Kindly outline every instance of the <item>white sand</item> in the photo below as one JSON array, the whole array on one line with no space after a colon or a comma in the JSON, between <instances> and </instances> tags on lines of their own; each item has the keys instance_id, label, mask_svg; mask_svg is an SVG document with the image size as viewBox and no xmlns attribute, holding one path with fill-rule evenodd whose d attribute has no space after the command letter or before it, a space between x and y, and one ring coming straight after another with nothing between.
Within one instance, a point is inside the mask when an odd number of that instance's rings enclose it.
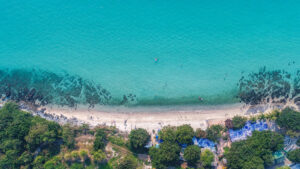
<instances>
[{"instance_id":1,"label":"white sand","mask_svg":"<svg viewBox=\"0 0 300 169\"><path fill-rule=\"evenodd\" d=\"M130 109L125 112L116 112L102 111L98 108L89 110L86 108L77 108L75 111L74 109L51 106L46 107L46 113L48 113L60 116L61 114L69 118L75 117L79 120L92 126L101 125L115 126L119 129L123 131L129 131L135 128L143 128L149 131L156 130L162 128L162 126L171 125L176 126L184 124L190 124L194 128L201 128L206 129L208 120L215 120L224 121L225 119L233 117L235 115L245 115L249 107L244 106L241 104L236 104L232 105L213 107L207 107L199 108L196 110L175 110L150 112L146 112L141 110L138 112L130 112Z\"/></svg>"},{"instance_id":2,"label":"white sand","mask_svg":"<svg viewBox=\"0 0 300 169\"><path fill-rule=\"evenodd\" d=\"M190 124L194 129L199 128L206 129L208 125L224 123L225 119L231 118L236 115L248 116L253 114L262 113L267 113L275 109L282 109L286 107L293 107L299 111L300 107L291 102L284 105L263 104L252 107L241 104L236 104L221 106L208 106L204 107L199 106L197 107L193 106L179 107L173 106L165 108L161 107L147 107L149 108L141 107L129 108L117 106L113 108L109 107L97 107L92 109L82 106L75 109L50 105L38 108L40 110L46 107L46 111L39 115L47 119L56 121L62 123L71 122L77 124L86 123L90 125L91 127L99 125L115 126L122 131L129 131L136 128L143 128L149 131L160 129L164 126L168 125L177 126L184 124ZM58 116L64 115L67 119L62 118L51 118L51 116L43 116L48 114ZM22 110L28 111L36 115L38 115L37 111L33 111L32 108ZM1 107L6 102L0 102ZM75 118L78 120L71 120Z\"/></svg>"}]
</instances>

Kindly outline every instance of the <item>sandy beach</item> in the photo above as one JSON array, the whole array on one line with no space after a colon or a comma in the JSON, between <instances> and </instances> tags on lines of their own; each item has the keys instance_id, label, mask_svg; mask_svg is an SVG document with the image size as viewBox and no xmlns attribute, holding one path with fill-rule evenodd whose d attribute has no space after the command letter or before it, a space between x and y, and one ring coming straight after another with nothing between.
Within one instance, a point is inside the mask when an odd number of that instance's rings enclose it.
<instances>
[{"instance_id":1,"label":"sandy beach","mask_svg":"<svg viewBox=\"0 0 300 169\"><path fill-rule=\"evenodd\" d=\"M100 125L115 126L119 129L123 131L129 131L135 128L143 128L149 131L156 130L162 128L163 126L170 125L176 126L184 124L190 124L194 128L201 128L205 129L209 124L216 123L222 123L225 119L233 117L235 115L250 115L249 110L253 111L254 109L249 107L242 104L234 104L232 105L221 106L213 107L207 107L199 108L191 110L171 110L153 111L149 112L140 110L141 111L134 111L130 112L130 109L123 112L121 111L116 112L102 111L97 108L89 110L87 108L81 107L74 109L60 107L54 106L47 106L45 112L56 116L60 116L62 115L68 118L76 118L81 123L86 123L92 126ZM269 107L265 107L264 109L260 109L256 107L255 111L264 112L272 109Z\"/></svg>"}]
</instances>

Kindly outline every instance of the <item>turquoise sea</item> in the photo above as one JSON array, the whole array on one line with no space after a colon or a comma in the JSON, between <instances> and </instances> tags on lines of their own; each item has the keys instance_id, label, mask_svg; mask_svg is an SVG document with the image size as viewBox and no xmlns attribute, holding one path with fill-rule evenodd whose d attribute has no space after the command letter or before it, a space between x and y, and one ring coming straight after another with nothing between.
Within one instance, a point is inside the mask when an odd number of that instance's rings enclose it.
<instances>
[{"instance_id":1,"label":"turquoise sea","mask_svg":"<svg viewBox=\"0 0 300 169\"><path fill-rule=\"evenodd\" d=\"M54 73L60 75L73 75L97 84L109 91L112 97L112 104L122 101L125 96L135 96L131 105L151 105L224 104L238 102L236 97L238 88L237 83L242 76L252 72L256 72L264 66L269 70L282 69L294 74L300 67L300 0L249 0L245 1L237 0L222 1L218 0L167 0L163 1L155 0L71 0L53 0L49 1L35 0L0 0L0 69L5 71L18 69L27 71L38 70ZM203 100L199 100L199 95Z\"/></svg>"}]
</instances>

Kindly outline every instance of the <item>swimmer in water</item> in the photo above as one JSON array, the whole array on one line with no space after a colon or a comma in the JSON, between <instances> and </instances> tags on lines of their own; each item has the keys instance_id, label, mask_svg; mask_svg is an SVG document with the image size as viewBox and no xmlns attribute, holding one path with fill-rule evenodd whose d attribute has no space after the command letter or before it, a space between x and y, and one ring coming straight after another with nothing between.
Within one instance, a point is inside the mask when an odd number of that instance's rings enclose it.
<instances>
[{"instance_id":1,"label":"swimmer in water","mask_svg":"<svg viewBox=\"0 0 300 169\"><path fill-rule=\"evenodd\" d=\"M199 101L203 101L203 98L199 96L198 99Z\"/></svg>"},{"instance_id":2,"label":"swimmer in water","mask_svg":"<svg viewBox=\"0 0 300 169\"><path fill-rule=\"evenodd\" d=\"M154 60L156 64L158 62L158 58L156 58Z\"/></svg>"}]
</instances>

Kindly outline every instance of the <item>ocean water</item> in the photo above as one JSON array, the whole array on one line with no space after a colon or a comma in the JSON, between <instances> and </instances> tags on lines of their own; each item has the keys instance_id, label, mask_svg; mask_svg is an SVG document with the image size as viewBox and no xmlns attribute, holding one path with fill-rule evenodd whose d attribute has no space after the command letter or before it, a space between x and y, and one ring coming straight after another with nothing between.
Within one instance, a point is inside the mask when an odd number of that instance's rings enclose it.
<instances>
[{"instance_id":1,"label":"ocean water","mask_svg":"<svg viewBox=\"0 0 300 169\"><path fill-rule=\"evenodd\" d=\"M66 74L79 77L99 85L109 91L112 98L111 104L121 103L125 96L135 96L128 105L153 105L226 104L238 102L236 97L238 90L237 83L241 77L264 67L270 70L282 69L294 74L300 67L300 2L296 0L287 1L281 0L255 0L245 1L231 0L227 1L215 0L188 0L184 1L132 0L127 1L115 0L91 0L87 1L77 0L70 1L62 0L43 1L39 0L16 0L8 1L0 0L0 68L5 71L18 69L27 71L38 70L54 73L62 76ZM199 100L199 95L203 100Z\"/></svg>"}]
</instances>

